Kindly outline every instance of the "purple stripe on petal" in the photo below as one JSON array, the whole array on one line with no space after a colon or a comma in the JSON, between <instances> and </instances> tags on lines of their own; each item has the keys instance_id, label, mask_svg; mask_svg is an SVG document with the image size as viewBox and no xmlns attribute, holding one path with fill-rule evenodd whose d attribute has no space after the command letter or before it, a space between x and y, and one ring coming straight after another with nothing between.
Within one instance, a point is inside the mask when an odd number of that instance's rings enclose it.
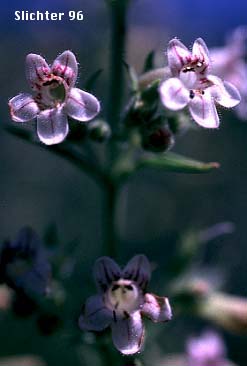
<instances>
[{"instance_id":1,"label":"purple stripe on petal","mask_svg":"<svg viewBox=\"0 0 247 366\"><path fill-rule=\"evenodd\" d=\"M26 58L26 75L27 79L30 84L31 88L37 91L41 89L40 88L43 83L50 74L51 71L50 68L46 62L44 58L43 59L40 55L34 54L28 54Z\"/></svg>"},{"instance_id":2,"label":"purple stripe on petal","mask_svg":"<svg viewBox=\"0 0 247 366\"><path fill-rule=\"evenodd\" d=\"M207 47L203 39L201 38L199 38L194 42L192 51L193 57L197 59L204 64L202 69L201 72L201 73L205 72L207 68L210 64L209 52Z\"/></svg>"},{"instance_id":3,"label":"purple stripe on petal","mask_svg":"<svg viewBox=\"0 0 247 366\"><path fill-rule=\"evenodd\" d=\"M169 109L174 110L178 110L182 109L188 104L190 99L189 95L189 91L184 85L180 79L176 78L171 78L161 83L159 90L161 99L161 100L164 106Z\"/></svg>"},{"instance_id":4,"label":"purple stripe on petal","mask_svg":"<svg viewBox=\"0 0 247 366\"><path fill-rule=\"evenodd\" d=\"M100 104L96 97L95 97L91 94L81 90L77 88L72 88L68 96L65 108L67 113L70 117L75 119L79 121L85 122L90 120L92 119L99 113L100 109Z\"/></svg>"},{"instance_id":5,"label":"purple stripe on petal","mask_svg":"<svg viewBox=\"0 0 247 366\"><path fill-rule=\"evenodd\" d=\"M62 106L58 108L50 109L43 111L38 115L37 120L37 132L40 140L47 145L51 145L60 143L64 140L68 133L68 123L66 114L65 114Z\"/></svg>"},{"instance_id":6,"label":"purple stripe on petal","mask_svg":"<svg viewBox=\"0 0 247 366\"><path fill-rule=\"evenodd\" d=\"M123 278L130 279L136 282L140 287L144 289L149 281L150 280L151 272L150 264L146 256L142 255L138 255L134 257L127 263L127 264L123 271Z\"/></svg>"},{"instance_id":7,"label":"purple stripe on petal","mask_svg":"<svg viewBox=\"0 0 247 366\"><path fill-rule=\"evenodd\" d=\"M39 112L39 108L35 101L34 100L31 95L22 93L16 96L11 99L10 98L9 104L11 116L12 120L16 122L26 122L35 118Z\"/></svg>"},{"instance_id":8,"label":"purple stripe on petal","mask_svg":"<svg viewBox=\"0 0 247 366\"><path fill-rule=\"evenodd\" d=\"M69 87L74 87L77 78L78 72L78 65L75 56L71 51L67 50L68 51L65 51L60 55L56 58L51 68L53 74L62 77L67 83Z\"/></svg>"},{"instance_id":9,"label":"purple stripe on petal","mask_svg":"<svg viewBox=\"0 0 247 366\"><path fill-rule=\"evenodd\" d=\"M185 64L190 62L191 60L191 53L183 43L178 40L178 39L174 38L169 42L167 51L168 61L169 66L171 70L173 76L178 76L180 72Z\"/></svg>"},{"instance_id":10,"label":"purple stripe on petal","mask_svg":"<svg viewBox=\"0 0 247 366\"><path fill-rule=\"evenodd\" d=\"M121 275L121 270L117 264L116 265L115 261L108 257L100 257L95 263L93 272L94 272L95 281L99 290L105 292L111 283L120 279Z\"/></svg>"}]
</instances>

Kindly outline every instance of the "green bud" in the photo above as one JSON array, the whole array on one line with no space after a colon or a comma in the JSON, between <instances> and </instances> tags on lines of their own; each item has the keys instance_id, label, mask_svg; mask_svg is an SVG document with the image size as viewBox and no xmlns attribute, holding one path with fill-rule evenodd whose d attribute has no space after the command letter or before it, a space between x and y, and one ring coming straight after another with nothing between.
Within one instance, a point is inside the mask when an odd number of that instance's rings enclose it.
<instances>
[{"instance_id":1,"label":"green bud","mask_svg":"<svg viewBox=\"0 0 247 366\"><path fill-rule=\"evenodd\" d=\"M156 80L145 89L142 91L141 96L141 97L145 104L150 104L155 103L159 101L159 95L158 88L160 83L159 80Z\"/></svg>"},{"instance_id":2,"label":"green bud","mask_svg":"<svg viewBox=\"0 0 247 366\"><path fill-rule=\"evenodd\" d=\"M93 140L98 142L102 142L108 139L111 135L111 130L109 124L103 120L98 119L93 121L89 124L88 130L89 132L89 137Z\"/></svg>"},{"instance_id":3,"label":"green bud","mask_svg":"<svg viewBox=\"0 0 247 366\"><path fill-rule=\"evenodd\" d=\"M189 115L185 112L184 111L180 111L180 113L172 114L168 116L168 123L171 130L174 134L180 134L191 128L192 124L191 123L191 119Z\"/></svg>"}]
</instances>

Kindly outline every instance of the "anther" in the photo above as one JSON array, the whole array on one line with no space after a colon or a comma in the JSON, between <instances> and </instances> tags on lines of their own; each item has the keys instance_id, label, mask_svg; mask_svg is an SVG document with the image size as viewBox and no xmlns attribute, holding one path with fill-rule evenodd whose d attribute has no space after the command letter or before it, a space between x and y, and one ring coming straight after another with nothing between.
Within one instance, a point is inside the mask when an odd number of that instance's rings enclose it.
<instances>
[{"instance_id":1,"label":"anther","mask_svg":"<svg viewBox=\"0 0 247 366\"><path fill-rule=\"evenodd\" d=\"M194 91L192 90L190 90L190 96L189 94L190 99L193 99L195 95Z\"/></svg>"}]
</instances>

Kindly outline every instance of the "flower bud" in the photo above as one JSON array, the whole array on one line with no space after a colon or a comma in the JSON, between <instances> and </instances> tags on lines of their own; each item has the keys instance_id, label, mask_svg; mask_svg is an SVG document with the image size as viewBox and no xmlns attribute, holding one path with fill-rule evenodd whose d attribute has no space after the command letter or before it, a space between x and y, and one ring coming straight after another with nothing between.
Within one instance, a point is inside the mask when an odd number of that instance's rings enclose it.
<instances>
[{"instance_id":1,"label":"flower bud","mask_svg":"<svg viewBox=\"0 0 247 366\"><path fill-rule=\"evenodd\" d=\"M161 152L165 151L169 149L173 146L174 142L174 138L170 130L166 127L160 127L153 131L144 132L142 144L144 149L149 150L155 152Z\"/></svg>"},{"instance_id":2,"label":"flower bud","mask_svg":"<svg viewBox=\"0 0 247 366\"><path fill-rule=\"evenodd\" d=\"M111 130L109 125L107 122L98 119L90 123L89 128L89 137L93 140L98 142L102 142L108 139L111 135Z\"/></svg>"},{"instance_id":3,"label":"flower bud","mask_svg":"<svg viewBox=\"0 0 247 366\"><path fill-rule=\"evenodd\" d=\"M157 107L157 103L149 103L148 101L144 101L142 98L138 98L132 101L126 109L124 117L124 124L129 127L140 127L144 126L147 122L151 120L156 112Z\"/></svg>"}]
</instances>

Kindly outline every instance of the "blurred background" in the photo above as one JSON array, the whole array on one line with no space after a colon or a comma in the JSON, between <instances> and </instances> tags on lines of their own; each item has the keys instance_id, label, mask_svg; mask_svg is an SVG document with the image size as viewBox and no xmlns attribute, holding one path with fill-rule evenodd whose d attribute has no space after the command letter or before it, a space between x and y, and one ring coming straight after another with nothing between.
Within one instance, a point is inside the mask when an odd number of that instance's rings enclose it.
<instances>
[{"instance_id":1,"label":"blurred background","mask_svg":"<svg viewBox=\"0 0 247 366\"><path fill-rule=\"evenodd\" d=\"M0 133L0 193L0 240L14 238L21 227L25 225L32 226L41 236L50 224L55 223L63 245L76 239L78 244L76 250L79 260L76 264L76 273L71 284L71 318L76 318L82 302L92 290L91 267L97 257L102 254L102 199L100 189L90 177L79 172L67 162L36 146L31 145L7 133L3 128L11 123L7 103L8 99L21 92L30 92L25 76L25 55L31 52L41 54L50 62L63 50L70 49L75 53L80 63L80 73L78 87L82 88L86 79L100 67L104 70L93 91L101 101L103 118L108 88L110 44L110 20L104 0L83 0L23 1L11 0L1 4L0 21L0 50L1 54L0 113L2 127ZM205 175L191 175L144 171L140 171L129 181L120 194L117 219L118 232L122 244L118 251L119 263L125 263L132 255L142 252L158 265L154 277L161 278L174 247L174 240L183 232L191 228L205 228L222 221L229 221L235 224L235 233L214 241L205 255L205 264L215 266L224 276L224 289L231 294L246 296L247 262L246 237L247 185L247 122L237 120L233 112L222 111L221 126L217 131L199 129L182 136L177 140L173 150L193 158L204 161L219 161L221 169ZM179 38L188 46L198 37L202 37L209 47L224 46L226 35L236 27L247 23L247 2L243 0L217 2L213 0L201 1L130 0L128 23L129 29L125 59L140 72L147 53L155 49L158 64L166 63L165 53L168 41L175 36ZM62 347L66 339L57 339L55 335L49 338L39 335L32 322L0 314L0 356L15 354L41 354L49 365L65 365L74 360L72 355ZM160 341L164 352L182 351L185 338L203 324L187 318L178 318L168 327L166 339ZM84 21L14 21L14 10L67 12L72 10L84 12ZM241 366L247 366L246 338L225 334L230 357Z\"/></svg>"}]
</instances>

